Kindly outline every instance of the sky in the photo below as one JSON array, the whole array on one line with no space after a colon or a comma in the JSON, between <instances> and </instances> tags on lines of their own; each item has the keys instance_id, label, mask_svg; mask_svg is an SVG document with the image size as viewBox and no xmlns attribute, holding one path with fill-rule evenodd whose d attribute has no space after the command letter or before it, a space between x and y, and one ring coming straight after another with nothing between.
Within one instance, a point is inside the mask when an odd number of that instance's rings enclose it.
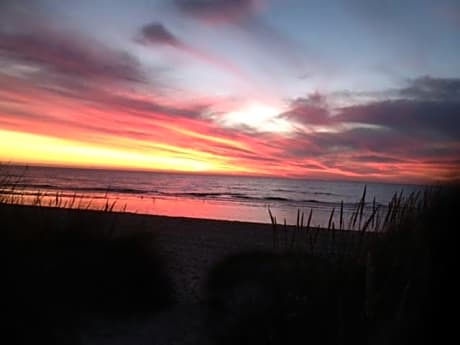
<instances>
[{"instance_id":1,"label":"sky","mask_svg":"<svg viewBox=\"0 0 460 345\"><path fill-rule=\"evenodd\" d=\"M64 166L305 178L420 183L460 180L460 3L456 1L428 1L340 0L323 1L283 0L83 0L74 2L53 0L0 0L0 163Z\"/></svg>"}]
</instances>

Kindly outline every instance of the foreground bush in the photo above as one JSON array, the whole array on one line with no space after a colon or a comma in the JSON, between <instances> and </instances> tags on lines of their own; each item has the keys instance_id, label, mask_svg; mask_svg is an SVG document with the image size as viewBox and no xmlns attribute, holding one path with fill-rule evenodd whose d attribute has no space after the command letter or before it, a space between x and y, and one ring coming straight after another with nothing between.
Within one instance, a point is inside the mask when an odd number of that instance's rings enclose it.
<instances>
[{"instance_id":1,"label":"foreground bush","mask_svg":"<svg viewBox=\"0 0 460 345\"><path fill-rule=\"evenodd\" d=\"M296 344L301 340L314 344L337 344L344 336L340 308L344 307L343 298L347 293L347 298L356 298L354 305L363 304L359 299L362 294L350 293L351 290L344 286L333 265L323 259L297 253L274 254L276 253L246 253L229 257L220 263L210 272L207 285L208 293L208 326L213 334L213 339L219 344ZM355 316L353 327L359 326L359 314L349 312Z\"/></svg>"},{"instance_id":2,"label":"foreground bush","mask_svg":"<svg viewBox=\"0 0 460 345\"><path fill-rule=\"evenodd\" d=\"M107 214L99 214L95 212L80 212L2 205L0 209L2 232L0 240L2 283L2 293L0 297L3 315L8 320L6 326L13 343L62 343L62 339L66 339L65 343L71 343L71 335L88 316L98 318L115 318L147 315L155 312L174 302L169 278L156 248L154 239L150 233L114 234L111 227L107 227Z\"/></svg>"},{"instance_id":3,"label":"foreground bush","mask_svg":"<svg viewBox=\"0 0 460 345\"><path fill-rule=\"evenodd\" d=\"M368 252L368 317L370 326L371 342L382 344L438 343L445 332L449 311L454 312L452 304L451 284L455 267L456 240L454 242L454 232L458 227L458 211L460 207L460 190L458 186L449 186L426 191L424 196L417 199L411 198L401 202L383 236L371 245Z\"/></svg>"}]
</instances>

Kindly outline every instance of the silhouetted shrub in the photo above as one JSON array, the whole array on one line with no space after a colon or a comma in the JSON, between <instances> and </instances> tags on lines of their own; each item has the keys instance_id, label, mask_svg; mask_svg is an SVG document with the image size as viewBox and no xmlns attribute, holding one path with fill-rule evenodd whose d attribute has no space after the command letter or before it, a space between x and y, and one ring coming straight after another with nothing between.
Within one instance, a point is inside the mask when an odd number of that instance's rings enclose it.
<instances>
[{"instance_id":1,"label":"silhouetted shrub","mask_svg":"<svg viewBox=\"0 0 460 345\"><path fill-rule=\"evenodd\" d=\"M261 252L257 253L245 253L228 257L220 263L210 272L207 283L208 325L217 344L297 344L300 338L310 343L335 344L338 339L338 290L339 284L333 266L325 260L306 255L295 253L277 254Z\"/></svg>"},{"instance_id":2,"label":"silhouetted shrub","mask_svg":"<svg viewBox=\"0 0 460 345\"><path fill-rule=\"evenodd\" d=\"M410 199L401 205L402 211L390 225L385 234L369 248L374 273L372 280L370 324L374 339L383 344L397 344L428 343L435 334L444 333L446 328L434 329L435 325L447 323L447 308L454 312L451 306L452 296L449 291L455 269L454 258L457 248L453 233L457 227L460 204L460 190L458 186L446 186L425 191L424 197L417 203L410 204Z\"/></svg>"},{"instance_id":3,"label":"silhouetted shrub","mask_svg":"<svg viewBox=\"0 0 460 345\"><path fill-rule=\"evenodd\" d=\"M0 240L2 284L0 300L3 315L7 320L8 333L11 337L11 343L48 343L63 343L63 338L67 339L65 343L71 343L72 335L87 316L101 318L116 318L130 316L146 316L171 304L174 298L169 277L155 245L155 238L149 233L112 234L103 225L106 218L116 216L107 214L99 215L95 212L52 210L3 205L0 211L3 236L0 236ZM85 217L93 218L94 222L90 222L83 227ZM65 219L56 218L63 213L65 211Z\"/></svg>"}]
</instances>

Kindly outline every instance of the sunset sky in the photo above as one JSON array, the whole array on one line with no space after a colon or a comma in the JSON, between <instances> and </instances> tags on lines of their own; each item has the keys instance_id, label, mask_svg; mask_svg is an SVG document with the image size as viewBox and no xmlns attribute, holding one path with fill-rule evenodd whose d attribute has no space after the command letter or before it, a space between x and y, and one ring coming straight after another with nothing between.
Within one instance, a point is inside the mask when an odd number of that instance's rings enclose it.
<instances>
[{"instance_id":1,"label":"sunset sky","mask_svg":"<svg viewBox=\"0 0 460 345\"><path fill-rule=\"evenodd\" d=\"M287 177L407 182L429 182L460 178L460 5L459 1L297 0L94 0L70 1L46 0L0 0L0 162L43 165L260 175Z\"/></svg>"}]
</instances>

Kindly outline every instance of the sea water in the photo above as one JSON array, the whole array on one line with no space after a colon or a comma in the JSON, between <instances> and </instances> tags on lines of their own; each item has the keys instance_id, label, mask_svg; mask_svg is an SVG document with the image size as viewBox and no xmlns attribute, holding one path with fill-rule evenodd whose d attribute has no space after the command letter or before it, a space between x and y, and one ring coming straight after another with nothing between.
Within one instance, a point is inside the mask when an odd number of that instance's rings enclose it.
<instances>
[{"instance_id":1,"label":"sea water","mask_svg":"<svg viewBox=\"0 0 460 345\"><path fill-rule=\"evenodd\" d=\"M62 168L9 166L1 170L3 174L7 173L9 182L14 185L14 193L21 195L25 203L32 203L39 198L42 205L70 205L85 208L103 208L114 203L114 210L121 210L134 213L264 223L270 223L269 208L278 223L296 224L298 210L304 213L304 224L312 211L312 226L328 226L331 212L335 210L332 220L338 228L340 209L343 209L344 222L349 219L356 208L366 186L366 206L364 211L368 215L373 212L374 206L384 210L396 192L406 195L423 190L423 186L364 182L307 180L278 178L237 176L219 176L192 174L183 174ZM61 201L56 201L56 194Z\"/></svg>"}]
</instances>

